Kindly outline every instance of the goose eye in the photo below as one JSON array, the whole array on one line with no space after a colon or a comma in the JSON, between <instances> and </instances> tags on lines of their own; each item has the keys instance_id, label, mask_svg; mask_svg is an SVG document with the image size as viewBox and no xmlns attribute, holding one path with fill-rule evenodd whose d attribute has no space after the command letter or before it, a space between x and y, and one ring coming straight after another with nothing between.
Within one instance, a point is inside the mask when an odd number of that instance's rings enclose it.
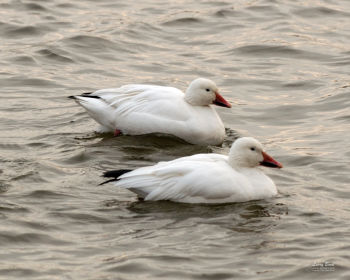
<instances>
[{"instance_id":1,"label":"goose eye","mask_svg":"<svg viewBox=\"0 0 350 280\"><path fill-rule=\"evenodd\" d=\"M208 88L205 90L208 92L211 90Z\"/></svg>"},{"instance_id":2,"label":"goose eye","mask_svg":"<svg viewBox=\"0 0 350 280\"><path fill-rule=\"evenodd\" d=\"M253 147L250 148L251 151L255 151L255 148Z\"/></svg>"}]
</instances>

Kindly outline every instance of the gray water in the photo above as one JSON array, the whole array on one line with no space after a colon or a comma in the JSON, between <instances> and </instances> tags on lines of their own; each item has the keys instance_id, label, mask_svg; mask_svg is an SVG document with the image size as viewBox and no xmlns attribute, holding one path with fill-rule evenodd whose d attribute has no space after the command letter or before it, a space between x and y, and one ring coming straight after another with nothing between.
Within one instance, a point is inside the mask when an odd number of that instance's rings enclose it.
<instances>
[{"instance_id":1,"label":"gray water","mask_svg":"<svg viewBox=\"0 0 350 280\"><path fill-rule=\"evenodd\" d=\"M0 279L323 279L350 279L350 212L349 208L350 118L350 0L306 1L259 0L243 1L164 1L156 0L134 1L68 1L64 0L36 1L1 1L0 8L0 197ZM266 200L220 205L190 205L167 202L139 203L134 194L110 185L99 186L102 171L119 168L134 168L201 152L227 153L231 143L239 136L254 136L264 143L267 151L285 166L282 170L264 169L279 188L279 197ZM222 147L204 147L187 144L174 138L149 136L121 137L94 134L95 123L82 109L65 97L83 92L130 83L148 83L174 86L184 90L190 81L200 76L215 80L222 94L234 104L232 109L217 108L227 128L227 137Z\"/></svg>"}]
</instances>

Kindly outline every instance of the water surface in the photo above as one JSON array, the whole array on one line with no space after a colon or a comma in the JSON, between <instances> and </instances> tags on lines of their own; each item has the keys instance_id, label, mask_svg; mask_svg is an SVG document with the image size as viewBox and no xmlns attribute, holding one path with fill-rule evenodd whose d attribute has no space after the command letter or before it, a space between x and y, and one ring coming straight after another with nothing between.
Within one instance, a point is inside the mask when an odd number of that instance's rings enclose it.
<instances>
[{"instance_id":1,"label":"water surface","mask_svg":"<svg viewBox=\"0 0 350 280\"><path fill-rule=\"evenodd\" d=\"M350 55L350 2L345 0L312 1L287 1L265 0L243 1L170 1L148 0L135 3L131 1L8 1L0 4L0 35L1 41L0 64L0 162L0 238L1 250L0 279L166 279L350 279L349 239L350 213L349 209L350 119L349 77ZM107 185L98 188L103 170L119 168L134 168L197 153L215 152L227 153L231 143L239 136L254 136L264 143L266 150L286 167L281 170L266 170L279 188L279 196L268 200L222 205L190 205L165 202L139 203L133 193ZM222 147L205 147L189 145L174 138L147 136L115 138L109 135L95 135L93 131L96 125L80 107L65 97L83 92L130 83L149 83L174 86L183 89L198 75L215 80L222 94L234 104L233 109L217 108L227 128L227 137ZM334 271L315 271L315 264L334 264Z\"/></svg>"}]
</instances>

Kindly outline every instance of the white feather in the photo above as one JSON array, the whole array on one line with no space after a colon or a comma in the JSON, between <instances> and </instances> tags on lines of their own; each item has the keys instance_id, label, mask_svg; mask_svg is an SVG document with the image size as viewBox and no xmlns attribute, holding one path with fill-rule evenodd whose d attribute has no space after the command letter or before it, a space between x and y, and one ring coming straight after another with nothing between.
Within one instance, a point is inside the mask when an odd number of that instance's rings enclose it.
<instances>
[{"instance_id":1,"label":"white feather","mask_svg":"<svg viewBox=\"0 0 350 280\"><path fill-rule=\"evenodd\" d=\"M119 180L115 182L116 186L125 188L130 190L147 200L169 200L177 202L194 203L216 203L239 202L266 198L271 197L277 194L277 190L275 185L271 179L267 176L257 167L262 160L261 149L261 144L246 137L236 141L238 144L234 144L232 148L229 156L214 154L199 154L187 157L180 158L169 162L161 162L153 166L140 168L124 174L118 178ZM253 145L257 148L253 153L249 148ZM250 165L255 161L254 166L245 166L248 161ZM235 161L235 156L243 162ZM243 142L245 146L239 145Z\"/></svg>"},{"instance_id":2,"label":"white feather","mask_svg":"<svg viewBox=\"0 0 350 280\"><path fill-rule=\"evenodd\" d=\"M120 130L123 134L132 135L138 135L152 133L162 133L174 135L190 143L207 145L208 144L217 145L223 142L225 134L224 126L220 118L216 112L209 104L198 106L192 104L187 101L184 93L176 88L151 85L143 85L133 84L117 88L98 90L90 95L100 97L95 98L80 96L75 97L78 104L85 108L90 116L96 121L103 126L102 131L109 131ZM185 95L194 100L193 96L197 97L196 102L200 102L198 96L209 99L213 97L205 92L196 94L193 88ZM217 88L212 84L213 90ZM207 82L209 80L201 79Z\"/></svg>"}]
</instances>

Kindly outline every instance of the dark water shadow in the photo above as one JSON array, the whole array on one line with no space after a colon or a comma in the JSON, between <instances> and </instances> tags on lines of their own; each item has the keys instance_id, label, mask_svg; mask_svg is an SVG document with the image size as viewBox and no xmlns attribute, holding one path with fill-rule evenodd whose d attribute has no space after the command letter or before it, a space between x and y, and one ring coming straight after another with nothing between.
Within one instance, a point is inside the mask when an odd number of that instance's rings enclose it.
<instances>
[{"instance_id":1,"label":"dark water shadow","mask_svg":"<svg viewBox=\"0 0 350 280\"><path fill-rule=\"evenodd\" d=\"M190 144L176 137L168 135L158 134L153 134L134 136L124 136L114 137L109 134L103 134L99 141L95 141L86 147L103 151L107 148L112 152L118 153L124 161L137 160L146 160L154 163L159 161L170 160L180 157L187 156L199 153L210 153L213 151L211 147Z\"/></svg>"},{"instance_id":2,"label":"dark water shadow","mask_svg":"<svg viewBox=\"0 0 350 280\"><path fill-rule=\"evenodd\" d=\"M227 150L236 139L240 137L237 132L228 128L226 130L226 138L221 146L207 146L190 144L175 136L157 133L133 136L125 135L115 137L110 133L99 134L95 133L80 137L75 137L83 146L89 148L90 153L104 154L106 159L114 159L119 161L117 162L125 161L136 160L156 162L170 160L181 157L202 153L206 153L221 152L222 149ZM223 151L224 155L227 151Z\"/></svg>"},{"instance_id":3,"label":"dark water shadow","mask_svg":"<svg viewBox=\"0 0 350 280\"><path fill-rule=\"evenodd\" d=\"M114 210L119 211L123 208L131 213L135 214L139 217L150 218L153 220L171 220L173 224L181 223L187 220L194 220L201 223L215 224L238 231L242 231L242 227L254 228L259 221L266 218L277 219L284 215L288 215L288 209L287 205L271 200L260 200L237 203L217 204L195 204L179 203L168 201L140 201L128 202L116 200L108 200L103 203L106 211Z\"/></svg>"},{"instance_id":4,"label":"dark water shadow","mask_svg":"<svg viewBox=\"0 0 350 280\"><path fill-rule=\"evenodd\" d=\"M167 201L162 201L146 202L140 201L128 202L116 200L104 201L104 210L100 209L100 211L122 211L125 213L133 214L129 218L151 223L155 222L160 225L165 223L158 223L160 220L166 222L165 228L186 228L204 224L217 226L225 230L242 233L257 233L262 232L276 225L282 216L288 215L288 209L287 205L273 201L263 200L239 203L217 204L192 204L178 203Z\"/></svg>"},{"instance_id":5,"label":"dark water shadow","mask_svg":"<svg viewBox=\"0 0 350 280\"><path fill-rule=\"evenodd\" d=\"M80 140L85 140L87 141L97 139L101 139L101 143L114 139L112 140L122 143L131 143L138 144L144 146L154 146L159 147L179 145L200 146L208 146L204 145L192 144L187 142L173 135L158 133L153 133L142 135L132 135L134 136L127 135L123 135L116 137L111 133L99 133L95 132L84 136L74 138ZM226 136L224 140L225 144L229 143L230 144L240 137L237 131L230 128L225 128L225 132Z\"/></svg>"}]
</instances>

